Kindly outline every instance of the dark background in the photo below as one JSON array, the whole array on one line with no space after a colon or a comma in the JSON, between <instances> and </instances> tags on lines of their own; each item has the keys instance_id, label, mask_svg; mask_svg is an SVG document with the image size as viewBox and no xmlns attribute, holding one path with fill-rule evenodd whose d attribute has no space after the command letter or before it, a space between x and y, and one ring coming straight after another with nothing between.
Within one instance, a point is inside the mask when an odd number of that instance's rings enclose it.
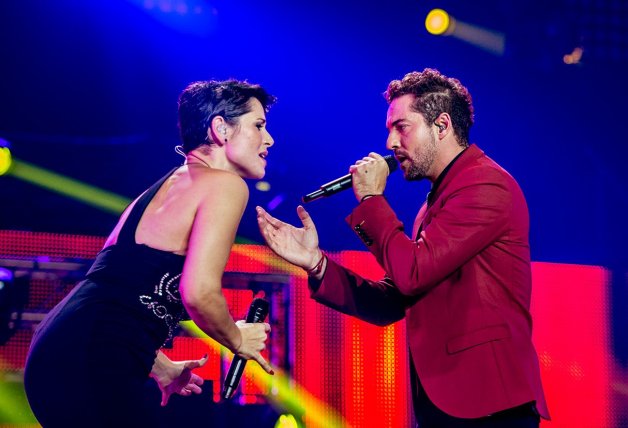
<instances>
[{"instance_id":1,"label":"dark background","mask_svg":"<svg viewBox=\"0 0 628 428\"><path fill-rule=\"evenodd\" d=\"M628 270L626 219L627 207L626 131L628 56L628 6L625 1L417 1L389 0L385 2L329 1L127 0L55 1L5 0L0 3L0 137L10 142L14 157L125 196L131 199L182 160L173 150L178 141L175 106L179 92L193 80L236 78L262 84L280 100L268 114L269 129L277 143L270 151L266 180L272 185L269 192L259 192L252 181L250 202L239 230L240 238L260 242L253 206L280 202L271 213L294 224L300 196L349 171L348 166L372 150L386 155L385 101L381 95L390 80L400 78L409 71L432 67L463 81L474 98L477 119L470 138L518 179L527 197L530 213L533 260L603 265L618 271ZM0 177L0 229L107 235L117 220L115 216L8 176ZM318 227L323 249L363 249L362 243L343 222L355 203L351 190L307 205ZM504 33L506 42L504 55L495 55L456 38L429 35L424 28L425 15L433 7L442 7L461 21ZM386 194L408 229L430 186L427 182L405 183L399 173L391 175ZM566 65L562 58L576 47L585 49L580 65Z\"/></svg>"}]
</instances>

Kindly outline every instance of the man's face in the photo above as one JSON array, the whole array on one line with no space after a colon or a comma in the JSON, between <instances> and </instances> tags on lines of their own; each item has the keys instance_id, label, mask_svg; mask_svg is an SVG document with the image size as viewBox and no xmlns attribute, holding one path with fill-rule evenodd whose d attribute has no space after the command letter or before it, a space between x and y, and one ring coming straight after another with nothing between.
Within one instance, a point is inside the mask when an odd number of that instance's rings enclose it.
<instances>
[{"instance_id":1,"label":"man's face","mask_svg":"<svg viewBox=\"0 0 628 428\"><path fill-rule=\"evenodd\" d=\"M406 94L395 99L390 103L387 115L386 126L390 132L387 141L387 148L393 151L406 180L420 180L427 177L433 179L431 176L434 162L437 154L437 143L432 126L427 125L423 116L419 113L412 110L411 106L416 97L411 94Z\"/></svg>"}]
</instances>

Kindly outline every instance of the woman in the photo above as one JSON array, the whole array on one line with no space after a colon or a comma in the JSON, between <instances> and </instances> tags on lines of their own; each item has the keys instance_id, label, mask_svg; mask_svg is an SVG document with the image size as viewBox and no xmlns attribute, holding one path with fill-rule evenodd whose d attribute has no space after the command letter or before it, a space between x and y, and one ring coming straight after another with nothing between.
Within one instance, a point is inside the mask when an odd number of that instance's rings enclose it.
<instances>
[{"instance_id":1,"label":"woman","mask_svg":"<svg viewBox=\"0 0 628 428\"><path fill-rule=\"evenodd\" d=\"M264 177L268 149L274 142L267 130L265 114L276 99L259 86L235 80L195 82L184 90L179 99L179 126L183 145L176 148L186 159L184 165L174 169L140 196L126 209L85 278L42 322L33 338L25 370L25 389L33 412L44 427L156 426L158 422L144 402L142 395L149 375L156 380L162 392L162 406L173 392L185 395L200 392L201 379L190 371L207 360L172 362L158 349L171 337L178 322L188 316L208 335L241 357L255 360L270 374L273 370L260 354L271 327L267 324L234 323L222 293L221 280L238 225L248 200L248 189L243 179Z\"/></svg>"}]
</instances>

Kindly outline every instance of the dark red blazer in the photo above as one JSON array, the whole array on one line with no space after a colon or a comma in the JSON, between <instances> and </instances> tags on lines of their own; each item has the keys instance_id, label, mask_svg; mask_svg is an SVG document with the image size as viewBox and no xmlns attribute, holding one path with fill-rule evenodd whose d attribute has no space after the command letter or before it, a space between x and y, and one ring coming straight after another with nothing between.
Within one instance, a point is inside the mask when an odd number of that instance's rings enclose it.
<instances>
[{"instance_id":1,"label":"dark red blazer","mask_svg":"<svg viewBox=\"0 0 628 428\"><path fill-rule=\"evenodd\" d=\"M330 260L319 288L312 283L312 297L318 301L343 312L379 325L386 325L405 318L411 356L424 389L433 403L449 415L462 418L477 418L535 400L540 416L550 418L541 383L538 359L531 340L532 319L529 312L531 289L528 210L522 191L514 179L473 144L455 162L436 191L431 206L423 205L416 219L412 236L421 231L417 240L408 238L401 223L383 196L372 197L357 206L347 220L374 255L387 274L382 281L367 280Z\"/></svg>"}]
</instances>

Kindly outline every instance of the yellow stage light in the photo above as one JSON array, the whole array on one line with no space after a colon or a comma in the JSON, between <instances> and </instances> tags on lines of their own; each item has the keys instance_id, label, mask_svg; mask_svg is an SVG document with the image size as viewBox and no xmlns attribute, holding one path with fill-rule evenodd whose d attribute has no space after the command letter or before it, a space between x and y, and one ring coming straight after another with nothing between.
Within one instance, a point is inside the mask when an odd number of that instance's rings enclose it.
<instances>
[{"instance_id":1,"label":"yellow stage light","mask_svg":"<svg viewBox=\"0 0 628 428\"><path fill-rule=\"evenodd\" d=\"M282 414L277 421L275 425L275 428L299 428L299 425L296 419L293 415L289 414Z\"/></svg>"},{"instance_id":2,"label":"yellow stage light","mask_svg":"<svg viewBox=\"0 0 628 428\"><path fill-rule=\"evenodd\" d=\"M8 147L0 147L0 176L3 175L8 172L12 165L12 158L10 150Z\"/></svg>"},{"instance_id":3,"label":"yellow stage light","mask_svg":"<svg viewBox=\"0 0 628 428\"><path fill-rule=\"evenodd\" d=\"M302 386L295 380L290 377L288 373L274 366L275 376L270 376L257 364L247 366L244 373L244 377L250 377L259 388L270 391L267 397L270 404L277 409L281 409L288 412L292 415L303 415L305 425L314 428L343 428L349 426L343 416L331 406L321 400ZM227 350L208 336L192 321L184 321L179 325L193 337L202 338L204 342L222 355L228 354ZM288 416L282 420L289 427L292 422Z\"/></svg>"},{"instance_id":4,"label":"yellow stage light","mask_svg":"<svg viewBox=\"0 0 628 428\"><path fill-rule=\"evenodd\" d=\"M427 30L430 34L437 35L448 34L451 30L452 25L454 21L450 18L449 14L445 11L441 9L432 9L428 14L425 21L425 26Z\"/></svg>"},{"instance_id":5,"label":"yellow stage light","mask_svg":"<svg viewBox=\"0 0 628 428\"><path fill-rule=\"evenodd\" d=\"M265 181L259 181L255 184L255 188L259 191L265 192L270 190L271 186L269 182Z\"/></svg>"},{"instance_id":6,"label":"yellow stage light","mask_svg":"<svg viewBox=\"0 0 628 428\"><path fill-rule=\"evenodd\" d=\"M492 53L500 56L504 54L505 48L505 34L462 21L456 19L445 11L441 9L433 9L428 14L425 21L425 27L430 34L437 35L444 35L459 39Z\"/></svg>"}]
</instances>

